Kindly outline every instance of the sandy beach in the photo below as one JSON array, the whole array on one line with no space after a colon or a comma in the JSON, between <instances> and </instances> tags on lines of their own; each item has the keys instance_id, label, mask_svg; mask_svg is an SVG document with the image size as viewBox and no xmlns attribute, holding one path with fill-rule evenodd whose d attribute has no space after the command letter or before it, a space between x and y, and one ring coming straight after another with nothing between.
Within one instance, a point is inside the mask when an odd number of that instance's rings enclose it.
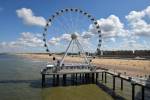
<instances>
[{"instance_id":1,"label":"sandy beach","mask_svg":"<svg viewBox=\"0 0 150 100\"><path fill-rule=\"evenodd\" d=\"M98 58L94 58L96 59L92 59L92 64L94 64L98 67L108 68L109 69L116 72L121 72L119 73L125 74L130 76L134 76L143 77L150 75L150 60L140 60L124 59L118 59ZM50 62L52 62L52 60L53 56L50 56L50 57L46 54L17 54L20 56L28 58L34 60L42 60ZM75 63L79 62L83 62L83 58L78 57L74 57L69 56L65 57L65 62L75 62ZM63 56L57 55L55 55L56 59L60 60L62 57Z\"/></svg>"}]
</instances>

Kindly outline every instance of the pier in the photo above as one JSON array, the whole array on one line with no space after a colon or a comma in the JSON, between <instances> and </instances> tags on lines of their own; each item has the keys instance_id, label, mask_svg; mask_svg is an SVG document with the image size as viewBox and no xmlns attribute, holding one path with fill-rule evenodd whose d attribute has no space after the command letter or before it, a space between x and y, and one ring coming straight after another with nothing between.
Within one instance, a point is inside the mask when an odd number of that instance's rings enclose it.
<instances>
[{"instance_id":1,"label":"pier","mask_svg":"<svg viewBox=\"0 0 150 100\"><path fill-rule=\"evenodd\" d=\"M145 88L150 88L150 87L145 86L145 83L137 81L137 80L131 77L126 76L119 74L121 73L117 73L107 70L109 69L98 69L94 71L89 70L88 68L84 69L76 69L79 68L74 66L73 68L71 67L70 69L67 67L56 72L52 72L51 70L47 69L45 69L41 70L42 80L42 87L44 88L46 86L46 82L45 81L47 76L52 78L53 87L54 86L58 86L60 85L67 86L67 79L69 79L70 80L72 85L85 84L98 84L98 83L102 84L98 79L100 76L101 78L101 80L105 83L107 83L107 76L110 75L111 75L113 80L112 85L113 86L112 89L115 93L116 85L116 78L119 78L120 80L120 90L123 91L124 89L124 81L126 81L130 83L132 87L132 100L135 100L135 86L140 86L141 88L141 100L144 100Z\"/></svg>"}]
</instances>

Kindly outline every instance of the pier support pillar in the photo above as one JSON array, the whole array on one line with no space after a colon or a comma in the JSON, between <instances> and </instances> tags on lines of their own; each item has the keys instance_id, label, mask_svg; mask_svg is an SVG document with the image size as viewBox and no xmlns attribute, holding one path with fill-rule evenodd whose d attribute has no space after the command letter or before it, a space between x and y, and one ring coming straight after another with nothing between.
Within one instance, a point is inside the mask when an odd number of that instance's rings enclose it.
<instances>
[{"instance_id":1,"label":"pier support pillar","mask_svg":"<svg viewBox=\"0 0 150 100\"><path fill-rule=\"evenodd\" d=\"M96 73L96 85L98 82L98 77L99 73Z\"/></svg>"},{"instance_id":2,"label":"pier support pillar","mask_svg":"<svg viewBox=\"0 0 150 100\"><path fill-rule=\"evenodd\" d=\"M81 81L81 76L82 78L81 74L81 72L79 76L79 77Z\"/></svg>"},{"instance_id":3,"label":"pier support pillar","mask_svg":"<svg viewBox=\"0 0 150 100\"><path fill-rule=\"evenodd\" d=\"M113 91L115 91L115 75L113 75Z\"/></svg>"},{"instance_id":4,"label":"pier support pillar","mask_svg":"<svg viewBox=\"0 0 150 100\"><path fill-rule=\"evenodd\" d=\"M89 85L90 81L90 73L87 73L87 82Z\"/></svg>"},{"instance_id":5,"label":"pier support pillar","mask_svg":"<svg viewBox=\"0 0 150 100\"><path fill-rule=\"evenodd\" d=\"M57 85L59 85L59 75L57 75Z\"/></svg>"},{"instance_id":6,"label":"pier support pillar","mask_svg":"<svg viewBox=\"0 0 150 100\"><path fill-rule=\"evenodd\" d=\"M86 73L84 73L84 84L86 84Z\"/></svg>"},{"instance_id":7,"label":"pier support pillar","mask_svg":"<svg viewBox=\"0 0 150 100\"><path fill-rule=\"evenodd\" d=\"M102 72L102 81L103 83L104 72Z\"/></svg>"},{"instance_id":8,"label":"pier support pillar","mask_svg":"<svg viewBox=\"0 0 150 100\"><path fill-rule=\"evenodd\" d=\"M87 85L87 73L85 73L85 82Z\"/></svg>"},{"instance_id":9,"label":"pier support pillar","mask_svg":"<svg viewBox=\"0 0 150 100\"><path fill-rule=\"evenodd\" d=\"M95 73L92 73L92 83L96 83L94 82L95 80Z\"/></svg>"},{"instance_id":10,"label":"pier support pillar","mask_svg":"<svg viewBox=\"0 0 150 100\"><path fill-rule=\"evenodd\" d=\"M42 87L46 86L45 85L45 74L42 74Z\"/></svg>"},{"instance_id":11,"label":"pier support pillar","mask_svg":"<svg viewBox=\"0 0 150 100\"><path fill-rule=\"evenodd\" d=\"M123 90L123 79L121 77L121 90Z\"/></svg>"},{"instance_id":12,"label":"pier support pillar","mask_svg":"<svg viewBox=\"0 0 150 100\"><path fill-rule=\"evenodd\" d=\"M105 71L105 83L107 83L107 73Z\"/></svg>"},{"instance_id":13,"label":"pier support pillar","mask_svg":"<svg viewBox=\"0 0 150 100\"><path fill-rule=\"evenodd\" d=\"M144 100L144 94L145 90L144 86L140 87L142 88L142 100Z\"/></svg>"},{"instance_id":14,"label":"pier support pillar","mask_svg":"<svg viewBox=\"0 0 150 100\"><path fill-rule=\"evenodd\" d=\"M66 83L66 74L63 74L63 84L65 87Z\"/></svg>"},{"instance_id":15,"label":"pier support pillar","mask_svg":"<svg viewBox=\"0 0 150 100\"><path fill-rule=\"evenodd\" d=\"M55 79L56 81L55 76L56 75L53 75L53 86L57 85L56 84Z\"/></svg>"},{"instance_id":16,"label":"pier support pillar","mask_svg":"<svg viewBox=\"0 0 150 100\"><path fill-rule=\"evenodd\" d=\"M75 74L72 74L72 80L71 78L72 82L72 85L76 84L75 83Z\"/></svg>"},{"instance_id":17,"label":"pier support pillar","mask_svg":"<svg viewBox=\"0 0 150 100\"><path fill-rule=\"evenodd\" d=\"M73 74L71 74L71 85L73 85Z\"/></svg>"},{"instance_id":18,"label":"pier support pillar","mask_svg":"<svg viewBox=\"0 0 150 100\"><path fill-rule=\"evenodd\" d=\"M75 80L76 86L78 83L78 77L77 79L78 75L76 72L75 76Z\"/></svg>"},{"instance_id":19,"label":"pier support pillar","mask_svg":"<svg viewBox=\"0 0 150 100\"><path fill-rule=\"evenodd\" d=\"M85 79L84 74L84 72L82 75L82 83L84 83L84 79L85 81L84 77Z\"/></svg>"},{"instance_id":20,"label":"pier support pillar","mask_svg":"<svg viewBox=\"0 0 150 100\"><path fill-rule=\"evenodd\" d=\"M131 83L132 87L132 100L135 100L135 84L133 83Z\"/></svg>"}]
</instances>

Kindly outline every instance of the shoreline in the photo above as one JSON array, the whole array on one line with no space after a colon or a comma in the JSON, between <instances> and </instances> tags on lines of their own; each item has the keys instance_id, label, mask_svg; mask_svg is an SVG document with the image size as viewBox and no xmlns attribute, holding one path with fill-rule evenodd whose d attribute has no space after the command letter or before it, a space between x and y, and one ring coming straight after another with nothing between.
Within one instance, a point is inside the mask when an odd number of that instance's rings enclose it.
<instances>
[{"instance_id":1,"label":"shoreline","mask_svg":"<svg viewBox=\"0 0 150 100\"><path fill-rule=\"evenodd\" d=\"M141 60L125 59L118 59L114 58L116 59L110 58L112 59L108 58L94 58L96 59L92 59L92 63L90 64L93 64L97 66L97 68L100 67L106 68L116 72L121 72L119 73L124 74L135 77L144 77L149 75L150 73L150 60ZM49 56L46 54L16 54L19 56L34 60L40 60L45 61L52 62L52 57L54 56ZM67 56L65 59L66 62L69 62L78 63L82 61L82 58L76 57ZM59 56L61 55L55 55L55 57L59 59L56 60L60 60L62 56L63 55Z\"/></svg>"}]
</instances>

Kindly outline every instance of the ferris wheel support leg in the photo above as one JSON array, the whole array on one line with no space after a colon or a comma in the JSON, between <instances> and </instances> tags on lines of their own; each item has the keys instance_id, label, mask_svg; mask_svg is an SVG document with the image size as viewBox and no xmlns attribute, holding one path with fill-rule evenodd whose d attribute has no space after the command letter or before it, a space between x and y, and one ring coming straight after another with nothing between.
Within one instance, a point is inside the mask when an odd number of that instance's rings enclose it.
<instances>
[{"instance_id":1,"label":"ferris wheel support leg","mask_svg":"<svg viewBox=\"0 0 150 100\"><path fill-rule=\"evenodd\" d=\"M64 61L64 58L67 56L69 48L73 40L71 40L65 52L65 54L62 59L60 63L60 65L61 67Z\"/></svg>"},{"instance_id":2,"label":"ferris wheel support leg","mask_svg":"<svg viewBox=\"0 0 150 100\"><path fill-rule=\"evenodd\" d=\"M84 54L84 58L86 62L86 63L90 65L90 64L84 51L81 44L80 43L76 38L76 43L81 52Z\"/></svg>"}]
</instances>

